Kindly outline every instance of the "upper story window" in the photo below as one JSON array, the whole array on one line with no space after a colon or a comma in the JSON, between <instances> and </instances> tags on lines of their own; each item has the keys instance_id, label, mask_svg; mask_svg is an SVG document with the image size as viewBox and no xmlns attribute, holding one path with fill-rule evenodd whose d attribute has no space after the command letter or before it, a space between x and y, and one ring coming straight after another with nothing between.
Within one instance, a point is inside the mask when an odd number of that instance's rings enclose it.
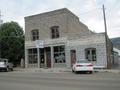
<instances>
[{"instance_id":1,"label":"upper story window","mask_svg":"<svg viewBox=\"0 0 120 90\"><path fill-rule=\"evenodd\" d=\"M59 26L54 26L52 27L51 28L51 37L52 39L57 38L59 38L60 34L59 36Z\"/></svg>"},{"instance_id":2,"label":"upper story window","mask_svg":"<svg viewBox=\"0 0 120 90\"><path fill-rule=\"evenodd\" d=\"M85 55L87 60L90 61L96 61L96 49L94 48L89 48L85 49Z\"/></svg>"},{"instance_id":3,"label":"upper story window","mask_svg":"<svg viewBox=\"0 0 120 90\"><path fill-rule=\"evenodd\" d=\"M38 29L33 30L31 31L32 37L33 42L34 41L39 39L39 33Z\"/></svg>"}]
</instances>

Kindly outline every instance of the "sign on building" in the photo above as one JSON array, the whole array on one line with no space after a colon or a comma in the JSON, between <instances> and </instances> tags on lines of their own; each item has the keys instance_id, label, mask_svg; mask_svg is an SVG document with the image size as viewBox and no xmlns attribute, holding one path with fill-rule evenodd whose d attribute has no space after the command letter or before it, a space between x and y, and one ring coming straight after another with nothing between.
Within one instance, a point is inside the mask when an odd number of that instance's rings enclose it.
<instances>
[{"instance_id":1,"label":"sign on building","mask_svg":"<svg viewBox=\"0 0 120 90\"><path fill-rule=\"evenodd\" d=\"M42 40L36 40L36 47L39 48L44 48L44 41Z\"/></svg>"}]
</instances>

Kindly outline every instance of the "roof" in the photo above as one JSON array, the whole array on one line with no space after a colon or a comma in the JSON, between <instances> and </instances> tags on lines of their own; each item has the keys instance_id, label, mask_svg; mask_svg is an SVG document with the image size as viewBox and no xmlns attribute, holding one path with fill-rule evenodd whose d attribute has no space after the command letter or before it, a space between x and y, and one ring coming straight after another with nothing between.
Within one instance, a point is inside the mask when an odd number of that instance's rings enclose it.
<instances>
[{"instance_id":1,"label":"roof","mask_svg":"<svg viewBox=\"0 0 120 90\"><path fill-rule=\"evenodd\" d=\"M72 15L78 19L79 19L76 15L66 8L61 8L63 9L59 9L51 11L38 14L27 16L26 15L25 20L26 18L30 18L38 16L47 16L45 15L49 16L61 13L67 13Z\"/></svg>"}]
</instances>

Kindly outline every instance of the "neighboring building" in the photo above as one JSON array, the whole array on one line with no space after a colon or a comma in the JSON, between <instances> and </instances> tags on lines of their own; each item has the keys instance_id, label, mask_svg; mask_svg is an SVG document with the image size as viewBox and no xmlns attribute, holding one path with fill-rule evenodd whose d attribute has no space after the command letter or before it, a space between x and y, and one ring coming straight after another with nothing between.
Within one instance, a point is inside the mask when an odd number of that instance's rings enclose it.
<instances>
[{"instance_id":1,"label":"neighboring building","mask_svg":"<svg viewBox=\"0 0 120 90\"><path fill-rule=\"evenodd\" d=\"M107 36L107 50L106 47L106 42L105 33L95 33L89 30L87 26L80 22L78 17L72 13L72 12L65 8L64 8L62 9L61 9L36 15L25 17L25 64L26 68L32 67L36 67L40 68L45 67L71 67L73 63L77 60L84 59L86 59L90 61L97 67L109 68L111 67L112 59L112 44ZM44 44L44 48L43 46Z\"/></svg>"},{"instance_id":2,"label":"neighboring building","mask_svg":"<svg viewBox=\"0 0 120 90\"><path fill-rule=\"evenodd\" d=\"M112 56L114 57L113 60L113 64L117 65L118 63L120 66L120 50L114 47L113 50L114 55Z\"/></svg>"}]
</instances>

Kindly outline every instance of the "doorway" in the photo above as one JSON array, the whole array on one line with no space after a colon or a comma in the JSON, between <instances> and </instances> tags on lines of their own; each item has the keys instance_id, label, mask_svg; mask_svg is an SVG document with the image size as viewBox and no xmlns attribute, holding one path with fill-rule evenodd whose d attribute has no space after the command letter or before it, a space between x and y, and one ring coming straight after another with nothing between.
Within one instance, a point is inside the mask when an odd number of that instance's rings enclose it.
<instances>
[{"instance_id":1,"label":"doorway","mask_svg":"<svg viewBox=\"0 0 120 90\"><path fill-rule=\"evenodd\" d=\"M51 68L51 48L50 47L46 47L45 50L46 54L45 52L46 56L46 66L49 68Z\"/></svg>"},{"instance_id":2,"label":"doorway","mask_svg":"<svg viewBox=\"0 0 120 90\"><path fill-rule=\"evenodd\" d=\"M51 51L50 47L44 47L46 48L41 48L40 51L40 68L48 67L49 69L51 66L51 53L50 49Z\"/></svg>"},{"instance_id":3,"label":"doorway","mask_svg":"<svg viewBox=\"0 0 120 90\"><path fill-rule=\"evenodd\" d=\"M74 63L75 65L76 59L76 50L70 50L71 58L71 67L72 67Z\"/></svg>"}]
</instances>

